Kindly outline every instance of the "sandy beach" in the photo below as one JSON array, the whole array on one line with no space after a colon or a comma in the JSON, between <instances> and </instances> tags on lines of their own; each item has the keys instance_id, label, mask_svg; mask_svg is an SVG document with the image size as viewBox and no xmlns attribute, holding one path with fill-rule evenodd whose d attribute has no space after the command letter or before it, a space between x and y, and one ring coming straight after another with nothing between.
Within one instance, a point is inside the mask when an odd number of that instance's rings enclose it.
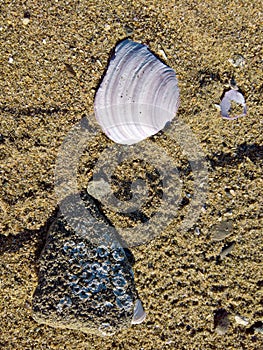
<instances>
[{"instance_id":1,"label":"sandy beach","mask_svg":"<svg viewBox=\"0 0 263 350\"><path fill-rule=\"evenodd\" d=\"M148 350L152 349L205 350L263 350L262 239L263 217L262 213L263 117L262 101L263 85L263 14L261 1L199 1L121 1L117 0L77 1L14 1L2 0L0 7L0 206L0 350L77 349L125 349ZM119 41L126 37L144 44L166 64L175 70L180 91L180 106L176 115L188 129L191 137L185 147L176 138L160 132L149 141L172 157L181 177L182 186L176 215L153 239L142 245L130 248L135 260L133 268L136 287L147 315L144 322L107 337L86 334L76 330L54 328L36 322L32 317L32 297L38 283L38 262L48 229L56 214L58 202L55 192L54 173L60 148L66 137L77 123L93 114L93 103L96 90L106 69L111 52ZM93 175L93 170L103 150L114 143L100 131L79 162L78 188L86 188ZM231 87L238 87L246 100L247 115L235 120L226 120L221 117L218 108L223 93ZM203 153L206 170L205 191L197 195L193 177L198 177L198 171L189 168L191 154L197 153L195 143ZM127 221L107 208L103 208L113 225L129 225ZM116 173L116 184L127 176L133 177L127 165ZM196 211L192 211L191 204L195 196L201 200Z\"/></svg>"}]
</instances>

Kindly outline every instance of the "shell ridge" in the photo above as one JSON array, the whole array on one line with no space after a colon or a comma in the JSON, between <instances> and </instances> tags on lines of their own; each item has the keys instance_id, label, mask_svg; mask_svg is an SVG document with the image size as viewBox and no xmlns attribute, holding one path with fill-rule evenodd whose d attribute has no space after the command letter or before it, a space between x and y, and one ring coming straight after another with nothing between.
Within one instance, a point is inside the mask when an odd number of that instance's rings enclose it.
<instances>
[{"instance_id":1,"label":"shell ridge","mask_svg":"<svg viewBox=\"0 0 263 350\"><path fill-rule=\"evenodd\" d=\"M172 120L176 113L179 103L179 90L176 75L173 69L161 61L151 52L147 46L127 39L120 43L116 46L114 59L110 61L106 74L99 88L95 97L95 115L103 130L109 138L118 143L127 144L132 144L140 141L154 134L163 128L167 122Z\"/></svg>"}]
</instances>

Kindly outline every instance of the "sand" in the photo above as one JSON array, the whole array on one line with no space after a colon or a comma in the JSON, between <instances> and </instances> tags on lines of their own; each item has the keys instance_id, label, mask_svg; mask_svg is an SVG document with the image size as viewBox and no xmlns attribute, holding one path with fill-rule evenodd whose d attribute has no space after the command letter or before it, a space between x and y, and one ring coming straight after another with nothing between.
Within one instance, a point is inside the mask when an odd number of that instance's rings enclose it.
<instances>
[{"instance_id":1,"label":"sand","mask_svg":"<svg viewBox=\"0 0 263 350\"><path fill-rule=\"evenodd\" d=\"M262 94L263 90L262 31L263 18L261 1L115 1L4 1L0 5L1 78L0 83L0 271L0 349L6 349L197 349L241 349L258 350L263 347L262 332L262 142ZM146 321L107 338L93 337L77 331L56 329L36 323L31 316L32 295L37 285L37 261L44 243L47 228L55 214L57 200L54 190L54 170L59 148L67 134L78 121L92 113L94 95L111 51L119 40L128 36L146 45L176 71L179 82L181 101L178 116L188 126L204 152L208 170L206 199L202 210L189 231L180 229L184 213L179 215L149 243L131 249L136 260L133 268L138 291L147 313ZM234 121L222 120L216 106L232 79L244 94L247 103L248 115ZM79 179L80 187L91 179L93 168L103 148L112 143L101 133L90 150L89 157ZM161 134L151 139L157 146L182 155L177 164L187 173L187 160L174 141ZM187 209L187 193L192 193L190 174L185 175L182 210ZM214 319L220 309L228 316L215 331ZM231 233L221 233L222 241L216 233L223 223L231 224ZM246 325L236 323L237 315L247 319Z\"/></svg>"}]
</instances>

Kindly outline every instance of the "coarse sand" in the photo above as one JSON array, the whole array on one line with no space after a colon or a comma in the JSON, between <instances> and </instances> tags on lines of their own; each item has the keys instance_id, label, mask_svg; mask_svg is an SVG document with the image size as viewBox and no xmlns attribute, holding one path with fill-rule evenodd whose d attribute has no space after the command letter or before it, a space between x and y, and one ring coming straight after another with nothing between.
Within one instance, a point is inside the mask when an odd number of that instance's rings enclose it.
<instances>
[{"instance_id":1,"label":"coarse sand","mask_svg":"<svg viewBox=\"0 0 263 350\"><path fill-rule=\"evenodd\" d=\"M261 0L172 1L68 0L41 1L1 0L0 9L0 232L0 350L49 349L161 349L210 350L214 349L263 350L262 325L262 203L263 113L262 104L263 82L263 13ZM109 56L116 43L129 36L132 40L144 43L168 65L176 71L179 83L181 103L177 115L191 130L205 156L208 172L206 198L200 213L189 230L179 230L180 222L194 192L187 160L176 143L161 133L150 140L178 157L178 166L185 175L185 183L182 189L182 212L149 243L131 248L135 259L134 270L136 286L147 314L146 321L109 337L102 338L76 331L54 328L36 323L31 314L32 297L37 284L37 261L44 243L48 225L54 216L58 204L54 189L54 170L60 146L71 128L84 117L92 114L95 91L106 68ZM231 85L237 85L245 97L248 111L247 116L232 121L222 119L217 108L223 93ZM84 186L92 177L92 170L103 149L112 142L100 133L86 155L86 164L80 167L79 185ZM121 219L109 212L110 219L116 224Z\"/></svg>"}]
</instances>

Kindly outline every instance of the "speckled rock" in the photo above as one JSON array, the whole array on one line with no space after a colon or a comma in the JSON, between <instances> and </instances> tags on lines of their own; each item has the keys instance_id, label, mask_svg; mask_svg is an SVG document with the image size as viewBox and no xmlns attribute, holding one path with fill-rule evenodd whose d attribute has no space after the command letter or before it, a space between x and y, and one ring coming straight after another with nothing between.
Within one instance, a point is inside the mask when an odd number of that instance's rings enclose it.
<instances>
[{"instance_id":1,"label":"speckled rock","mask_svg":"<svg viewBox=\"0 0 263 350\"><path fill-rule=\"evenodd\" d=\"M133 322L134 308L137 302L137 294L135 288L132 268L125 253L115 235L113 229L105 217L100 213L93 198L86 194L82 198L85 208L100 225L95 227L90 224L89 229L85 225L84 214L81 208L75 211L74 221L82 225L81 235L70 227L60 212L49 230L46 245L41 255L39 263L39 283L33 297L33 318L38 322L47 324L54 327L67 328L80 330L86 333L91 333L99 335L110 335L122 328L129 327ZM76 197L67 198L67 203L75 203Z\"/></svg>"}]
</instances>

